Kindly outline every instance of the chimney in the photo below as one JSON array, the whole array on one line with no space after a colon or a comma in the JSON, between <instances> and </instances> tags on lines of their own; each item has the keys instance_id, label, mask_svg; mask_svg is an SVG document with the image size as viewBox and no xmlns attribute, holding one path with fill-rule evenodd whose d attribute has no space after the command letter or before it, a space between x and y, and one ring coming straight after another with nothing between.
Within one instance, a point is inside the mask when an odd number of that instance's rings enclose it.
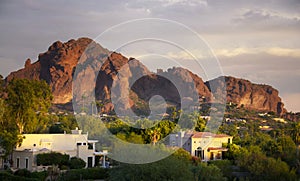
<instances>
[{"instance_id":1,"label":"chimney","mask_svg":"<svg viewBox=\"0 0 300 181\"><path fill-rule=\"evenodd\" d=\"M73 134L77 134L81 135L82 131L83 130L78 129L78 127L76 127L75 130L71 130L72 135Z\"/></svg>"}]
</instances>

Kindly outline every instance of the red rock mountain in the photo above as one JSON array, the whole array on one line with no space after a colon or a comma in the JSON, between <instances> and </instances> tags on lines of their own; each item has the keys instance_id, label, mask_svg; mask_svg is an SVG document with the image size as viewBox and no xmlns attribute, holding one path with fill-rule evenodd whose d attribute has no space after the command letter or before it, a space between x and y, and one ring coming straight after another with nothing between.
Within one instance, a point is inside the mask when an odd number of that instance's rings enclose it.
<instances>
[{"instance_id":1,"label":"red rock mountain","mask_svg":"<svg viewBox=\"0 0 300 181\"><path fill-rule=\"evenodd\" d=\"M137 110L146 108L150 105L146 104L153 95L159 95L163 97L168 104L180 106L180 96L194 105L199 96L207 102L212 101L222 93L217 91L212 92L211 85L226 86L227 102L232 102L244 107L261 111L273 111L279 114L285 113L281 99L278 95L278 91L270 86L254 84L249 81L232 77L224 77L215 79L204 83L202 79L188 70L181 68L171 68L166 71L159 70L156 74L150 72L144 65L134 58L127 58L118 53L111 52L97 44L88 38L80 38L77 40L70 40L64 43L58 41L52 44L46 52L40 54L37 61L32 64L30 59L26 60L24 68L10 74L6 79L8 82L14 78L23 78L39 80L44 80L50 85L54 97L53 104L66 104L72 101L78 102L82 101L89 102L94 101L90 97L94 92L97 100L101 100L103 104L102 111L109 112L114 108L113 104L110 100L114 100L125 109L130 108ZM126 91L123 90L131 86L128 102L126 99ZM73 87L74 76L81 86ZM94 83L85 80L87 76ZM72 91L76 95L83 95L73 97ZM220 80L225 79L225 83ZM96 90L93 92L93 86ZM194 91L196 90L196 98ZM143 105L139 107L136 105Z\"/></svg>"},{"instance_id":2,"label":"red rock mountain","mask_svg":"<svg viewBox=\"0 0 300 181\"><path fill-rule=\"evenodd\" d=\"M278 90L277 90L272 87L268 85L254 84L247 80L227 76L225 77L220 77L207 82L206 83L207 86L213 85L226 86L226 98L227 102L230 102L238 104L238 106L243 106L246 108L252 109L260 111L271 111L277 113L281 115L286 112L284 105L281 101L281 99L278 94L279 94ZM217 92L213 92L214 95L219 93ZM221 80L225 79L225 81Z\"/></svg>"}]
</instances>

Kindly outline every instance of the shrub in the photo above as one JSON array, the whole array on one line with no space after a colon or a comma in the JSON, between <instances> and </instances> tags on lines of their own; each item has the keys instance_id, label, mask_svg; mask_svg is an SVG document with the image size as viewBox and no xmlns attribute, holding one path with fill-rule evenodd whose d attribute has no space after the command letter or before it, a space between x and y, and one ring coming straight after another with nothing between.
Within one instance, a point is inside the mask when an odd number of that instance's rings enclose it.
<instances>
[{"instance_id":1,"label":"shrub","mask_svg":"<svg viewBox=\"0 0 300 181\"><path fill-rule=\"evenodd\" d=\"M65 181L74 181L82 179L80 180L95 179L107 179L108 177L108 170L104 168L99 168L100 167L96 168L80 169L76 169L70 170L65 173L61 174L58 180Z\"/></svg>"},{"instance_id":2,"label":"shrub","mask_svg":"<svg viewBox=\"0 0 300 181\"><path fill-rule=\"evenodd\" d=\"M21 169L17 170L14 174L14 175L24 177L30 177L31 176L31 172L26 169Z\"/></svg>"},{"instance_id":3,"label":"shrub","mask_svg":"<svg viewBox=\"0 0 300 181\"><path fill-rule=\"evenodd\" d=\"M74 157L72 157L69 161L69 165L70 169L81 169L85 167L86 165L85 161L80 158Z\"/></svg>"},{"instance_id":4,"label":"shrub","mask_svg":"<svg viewBox=\"0 0 300 181\"><path fill-rule=\"evenodd\" d=\"M37 158L37 165L45 165L43 166L58 165L60 168L63 165L67 165L69 161L69 155L53 152L49 153L46 153L38 154L36 158Z\"/></svg>"},{"instance_id":5,"label":"shrub","mask_svg":"<svg viewBox=\"0 0 300 181\"><path fill-rule=\"evenodd\" d=\"M0 170L0 180L3 181L39 181L39 179L33 178L29 178L18 176L11 174L8 172L1 172Z\"/></svg>"},{"instance_id":6,"label":"shrub","mask_svg":"<svg viewBox=\"0 0 300 181\"><path fill-rule=\"evenodd\" d=\"M43 171L41 172L32 172L30 177L33 178L40 180L45 180L47 176L48 176L47 171Z\"/></svg>"}]
</instances>

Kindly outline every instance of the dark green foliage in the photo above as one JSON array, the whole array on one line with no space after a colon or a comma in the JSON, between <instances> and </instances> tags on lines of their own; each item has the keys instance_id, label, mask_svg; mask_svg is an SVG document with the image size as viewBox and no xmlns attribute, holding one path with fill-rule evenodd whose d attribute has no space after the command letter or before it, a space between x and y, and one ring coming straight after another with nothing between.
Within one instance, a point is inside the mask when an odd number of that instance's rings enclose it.
<instances>
[{"instance_id":1,"label":"dark green foliage","mask_svg":"<svg viewBox=\"0 0 300 181\"><path fill-rule=\"evenodd\" d=\"M52 134L60 133L64 133L64 127L60 124L56 124L52 125L49 129L49 133Z\"/></svg>"},{"instance_id":2,"label":"dark green foliage","mask_svg":"<svg viewBox=\"0 0 300 181\"><path fill-rule=\"evenodd\" d=\"M223 174L225 176L228 178L232 178L231 172L232 174L233 170L233 165L232 161L228 160L217 160L209 162L209 165L214 165L220 169L220 170Z\"/></svg>"},{"instance_id":3,"label":"dark green foliage","mask_svg":"<svg viewBox=\"0 0 300 181\"><path fill-rule=\"evenodd\" d=\"M70 169L81 169L85 167L86 165L85 161L80 158L74 157L72 157L69 161L69 165Z\"/></svg>"},{"instance_id":4,"label":"dark green foliage","mask_svg":"<svg viewBox=\"0 0 300 181\"><path fill-rule=\"evenodd\" d=\"M197 165L192 167L193 177L194 175L194 180L205 181L225 181L227 180L226 177L224 177L222 172L217 166L213 165L207 165L207 163L200 163Z\"/></svg>"},{"instance_id":5,"label":"dark green foliage","mask_svg":"<svg viewBox=\"0 0 300 181\"><path fill-rule=\"evenodd\" d=\"M147 181L158 180L162 181L167 180L191 180L192 178L192 173L190 172L188 164L183 162L179 159L172 156L157 162L146 164L121 164L121 166L113 169L110 172L110 180L113 181L137 181L142 180Z\"/></svg>"},{"instance_id":6,"label":"dark green foliage","mask_svg":"<svg viewBox=\"0 0 300 181\"><path fill-rule=\"evenodd\" d=\"M284 162L279 159L275 159L270 157L267 157L261 150L258 146L250 146L248 150L246 149L242 149L240 154L237 157L236 161L238 166L248 171L251 175L253 179L254 180L258 178L261 180L294 180L296 177L295 172L294 170L290 170L289 166Z\"/></svg>"},{"instance_id":7,"label":"dark green foliage","mask_svg":"<svg viewBox=\"0 0 300 181\"><path fill-rule=\"evenodd\" d=\"M0 171L0 180L3 181L40 181L40 179L36 178L32 178L17 176L12 174L8 172L6 172Z\"/></svg>"},{"instance_id":8,"label":"dark green foliage","mask_svg":"<svg viewBox=\"0 0 300 181\"><path fill-rule=\"evenodd\" d=\"M45 165L43 166L58 165L60 168L63 165L68 165L69 161L69 155L53 152L49 153L45 153L39 154L36 156L37 161L37 165Z\"/></svg>"},{"instance_id":9,"label":"dark green foliage","mask_svg":"<svg viewBox=\"0 0 300 181\"><path fill-rule=\"evenodd\" d=\"M31 173L29 170L25 169L21 169L17 170L14 174L14 175L24 177L30 177Z\"/></svg>"},{"instance_id":10,"label":"dark green foliage","mask_svg":"<svg viewBox=\"0 0 300 181\"><path fill-rule=\"evenodd\" d=\"M59 176L58 180L61 181L75 181L84 180L107 179L108 177L108 170L103 168L90 168L86 169L77 169L69 170L65 173L63 173Z\"/></svg>"},{"instance_id":11,"label":"dark green foliage","mask_svg":"<svg viewBox=\"0 0 300 181\"><path fill-rule=\"evenodd\" d=\"M114 181L122 181L141 180L145 181L160 180L158 181L177 180L181 181L190 180L214 180L218 181L227 179L223 176L221 170L215 166L211 166L200 162L199 160L193 161L192 157L189 153L182 149L178 149L175 153L168 157L162 160L153 163L143 164L122 164L118 167L114 168L110 171L110 175L109 180Z\"/></svg>"},{"instance_id":12,"label":"dark green foliage","mask_svg":"<svg viewBox=\"0 0 300 181\"><path fill-rule=\"evenodd\" d=\"M78 126L76 118L72 115L70 115L65 116L58 116L57 119L58 119L57 122L56 122L51 125L49 125L49 133L62 133L66 132L67 133L71 133L71 130L76 129L74 128L78 127Z\"/></svg>"},{"instance_id":13,"label":"dark green foliage","mask_svg":"<svg viewBox=\"0 0 300 181\"><path fill-rule=\"evenodd\" d=\"M31 172L30 178L35 178L41 181L45 180L47 176L48 176L47 171L43 171L41 172Z\"/></svg>"}]
</instances>

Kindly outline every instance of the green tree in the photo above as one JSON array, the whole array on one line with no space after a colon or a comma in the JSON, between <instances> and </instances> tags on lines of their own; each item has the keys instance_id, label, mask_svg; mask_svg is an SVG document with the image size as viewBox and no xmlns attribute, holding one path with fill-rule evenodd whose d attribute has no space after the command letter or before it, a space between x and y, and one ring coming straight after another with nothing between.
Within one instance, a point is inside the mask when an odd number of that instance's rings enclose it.
<instances>
[{"instance_id":1,"label":"green tree","mask_svg":"<svg viewBox=\"0 0 300 181\"><path fill-rule=\"evenodd\" d=\"M47 112L51 104L52 97L50 88L45 81L32 81L25 79L13 79L9 84L7 89L8 95L7 101L9 118L10 117L12 122L13 120L18 127L19 133L23 133L24 131L28 133L34 132L38 124L38 113L43 113Z\"/></svg>"},{"instance_id":2,"label":"green tree","mask_svg":"<svg viewBox=\"0 0 300 181\"><path fill-rule=\"evenodd\" d=\"M78 126L76 118L72 115L62 115L64 116L59 116L57 121L55 122L51 125L49 125L49 133L62 133L66 132L67 133L71 133L71 130L73 130Z\"/></svg>"},{"instance_id":3,"label":"green tree","mask_svg":"<svg viewBox=\"0 0 300 181\"><path fill-rule=\"evenodd\" d=\"M195 121L195 131L196 131L200 132L205 130L206 124L206 120L202 118L201 117L200 113L199 112L195 112L190 115L189 114L190 119L192 119L194 123Z\"/></svg>"},{"instance_id":4,"label":"green tree","mask_svg":"<svg viewBox=\"0 0 300 181\"><path fill-rule=\"evenodd\" d=\"M295 143L298 144L300 143L300 122L294 122L296 123L292 123L292 128L291 135Z\"/></svg>"},{"instance_id":5,"label":"green tree","mask_svg":"<svg viewBox=\"0 0 300 181\"><path fill-rule=\"evenodd\" d=\"M213 165L207 165L207 163L200 163L197 165L192 167L191 169L193 173L195 181L225 181L227 180L226 177L223 176L222 172L217 166Z\"/></svg>"},{"instance_id":6,"label":"green tree","mask_svg":"<svg viewBox=\"0 0 300 181\"><path fill-rule=\"evenodd\" d=\"M282 160L286 162L291 166L296 166L297 162L297 156L296 154L297 148L295 144L290 136L283 136L277 139L279 140L277 140L279 151L279 155Z\"/></svg>"},{"instance_id":7,"label":"green tree","mask_svg":"<svg viewBox=\"0 0 300 181\"><path fill-rule=\"evenodd\" d=\"M146 181L159 180L163 181L172 180L192 180L192 172L190 171L190 167L189 160L185 160L172 155L157 162L145 164L121 164L120 167L112 169L110 172L110 177L109 177L111 181L138 181L142 180Z\"/></svg>"},{"instance_id":8,"label":"green tree","mask_svg":"<svg viewBox=\"0 0 300 181\"><path fill-rule=\"evenodd\" d=\"M242 168L250 172L253 179L254 180L258 180L256 179L263 180L295 180L296 175L294 170L290 170L289 166L284 162L279 159L275 159L270 157L267 157L261 150L258 146L250 146L248 150L246 149L242 149L242 153L238 156L237 161L237 165Z\"/></svg>"},{"instance_id":9,"label":"green tree","mask_svg":"<svg viewBox=\"0 0 300 181\"><path fill-rule=\"evenodd\" d=\"M15 145L16 145L21 142L21 137L19 136L18 135L17 127L10 121L9 121L7 113L7 107L4 100L0 98L0 140L0 147L4 149L5 152L3 156L4 158L11 153Z\"/></svg>"}]
</instances>

